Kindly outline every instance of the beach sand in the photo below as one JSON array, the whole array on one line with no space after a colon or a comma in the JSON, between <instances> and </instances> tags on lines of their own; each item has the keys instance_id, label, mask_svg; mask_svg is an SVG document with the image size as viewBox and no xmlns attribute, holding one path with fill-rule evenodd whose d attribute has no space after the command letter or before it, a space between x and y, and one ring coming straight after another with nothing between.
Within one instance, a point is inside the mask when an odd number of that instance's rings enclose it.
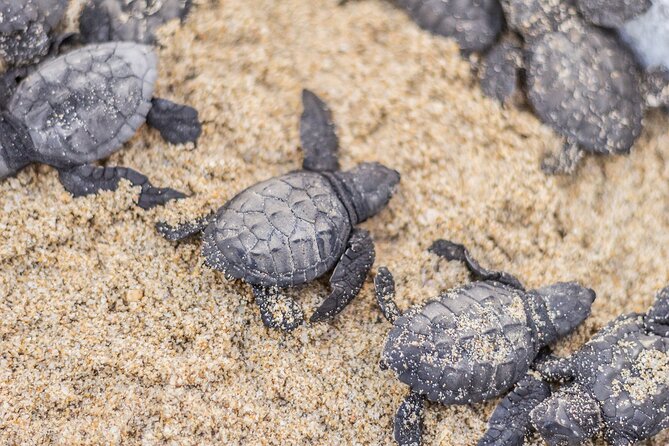
<instances>
[{"instance_id":1,"label":"beach sand","mask_svg":"<svg viewBox=\"0 0 669 446\"><path fill-rule=\"evenodd\" d=\"M146 212L134 206L137 191L125 185L118 191L74 200L59 184L54 169L33 166L0 184L0 444L247 445L392 445L392 416L408 389L377 364L389 326L375 306L371 274L360 295L333 322L304 326L289 334L265 330L248 287L204 266L197 241L174 245L155 233L156 220L184 221L214 210L247 185L301 167L298 126L301 88L310 88L328 102L338 127L344 169L363 161L379 161L402 172L402 185L386 210L362 225L373 234L377 251L375 268L386 264L396 277L399 307L406 309L470 279L462 265L440 261L425 250L435 238L447 238L464 243L484 265L514 273L529 287L576 279L598 293L592 317L556 349L559 354L569 353L621 312L645 311L669 277L669 118L656 112L647 115L647 126L630 157L589 158L572 178L546 178L538 167L543 154L559 149L562 141L528 111L502 107L483 96L453 41L425 34L403 14L380 0L364 0L339 8L336 0L230 0L199 2L183 27L174 22L161 29L159 96L191 104L199 110L205 130L197 146L170 146L146 126L106 164L131 166L149 175L154 184L189 191L191 198ZM475 445L496 401L454 408L429 403L425 424L425 445ZM329 291L326 279L291 291L309 316ZM669 439L666 432L646 445L666 445Z\"/></svg>"}]
</instances>

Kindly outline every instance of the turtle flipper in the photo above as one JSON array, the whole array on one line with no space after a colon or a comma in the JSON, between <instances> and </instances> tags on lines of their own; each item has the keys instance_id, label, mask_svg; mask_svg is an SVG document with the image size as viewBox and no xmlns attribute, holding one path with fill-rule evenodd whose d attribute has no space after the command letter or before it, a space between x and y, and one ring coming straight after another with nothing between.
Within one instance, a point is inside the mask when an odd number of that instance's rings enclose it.
<instances>
[{"instance_id":1,"label":"turtle flipper","mask_svg":"<svg viewBox=\"0 0 669 446\"><path fill-rule=\"evenodd\" d=\"M196 142L202 131L202 127L198 117L198 111L192 107L175 103L166 99L152 98L152 106L147 116L147 123L152 127L158 130L163 138L168 142L174 144L181 144L189 142Z\"/></svg>"},{"instance_id":2,"label":"turtle flipper","mask_svg":"<svg viewBox=\"0 0 669 446\"><path fill-rule=\"evenodd\" d=\"M523 290L524 288L520 281L510 274L502 271L494 271L483 268L470 254L464 246L444 239L439 239L432 244L429 251L450 261L459 261L464 263L471 273L479 280L492 280L512 286Z\"/></svg>"},{"instance_id":3,"label":"turtle flipper","mask_svg":"<svg viewBox=\"0 0 669 446\"><path fill-rule=\"evenodd\" d=\"M532 368L535 370L545 379L552 382L565 382L575 377L577 373L576 356L560 357L549 354L544 357L536 360Z\"/></svg>"},{"instance_id":4,"label":"turtle flipper","mask_svg":"<svg viewBox=\"0 0 669 446\"><path fill-rule=\"evenodd\" d=\"M112 20L108 10L99 2L88 2L84 8L80 16L80 26L79 30L82 37L83 41L88 43L107 42L112 40Z\"/></svg>"},{"instance_id":5,"label":"turtle flipper","mask_svg":"<svg viewBox=\"0 0 669 446\"><path fill-rule=\"evenodd\" d=\"M316 322L331 319L344 309L348 304L359 292L374 262L375 254L373 242L369 232L361 229L355 229L350 237L347 248L336 267L330 279L331 293L318 308L311 317L310 322Z\"/></svg>"},{"instance_id":6,"label":"turtle flipper","mask_svg":"<svg viewBox=\"0 0 669 446\"><path fill-rule=\"evenodd\" d=\"M536 406L551 395L550 386L545 382L528 375L516 384L515 388L501 401L494 411L488 423L488 428L484 435L478 442L476 446L522 446L531 426L530 413Z\"/></svg>"},{"instance_id":7,"label":"turtle flipper","mask_svg":"<svg viewBox=\"0 0 669 446\"><path fill-rule=\"evenodd\" d=\"M272 329L279 329L285 331L290 331L296 328L303 323L304 319L303 312L299 304L289 297L284 295L278 289L259 286L253 286L253 293L261 314L261 318L265 326Z\"/></svg>"},{"instance_id":8,"label":"turtle flipper","mask_svg":"<svg viewBox=\"0 0 669 446\"><path fill-rule=\"evenodd\" d=\"M300 127L300 135L304 156L303 169L313 171L335 171L339 169L339 164L337 154L339 144L330 110L320 98L310 91L305 89L302 94L302 98L304 110L301 116Z\"/></svg>"},{"instance_id":9,"label":"turtle flipper","mask_svg":"<svg viewBox=\"0 0 669 446\"><path fill-rule=\"evenodd\" d=\"M402 402L396 413L394 420L394 438L399 446L420 446L422 443L422 432L424 413L424 396L412 390L411 392Z\"/></svg>"},{"instance_id":10,"label":"turtle flipper","mask_svg":"<svg viewBox=\"0 0 669 446\"><path fill-rule=\"evenodd\" d=\"M584 156L583 150L575 143L566 142L558 154L546 156L540 165L544 173L550 175L569 175L575 172Z\"/></svg>"},{"instance_id":11,"label":"turtle flipper","mask_svg":"<svg viewBox=\"0 0 669 446\"><path fill-rule=\"evenodd\" d=\"M0 112L0 179L6 178L16 173L31 162L30 156L34 149L33 142L25 125L12 115L6 112ZM2 87L0 82L0 88Z\"/></svg>"},{"instance_id":12,"label":"turtle flipper","mask_svg":"<svg viewBox=\"0 0 669 446\"><path fill-rule=\"evenodd\" d=\"M155 226L157 231L166 239L170 241L180 241L193 236L203 231L209 224L215 214L211 213L207 215L199 217L191 221L174 226L162 221L157 222Z\"/></svg>"},{"instance_id":13,"label":"turtle flipper","mask_svg":"<svg viewBox=\"0 0 669 446\"><path fill-rule=\"evenodd\" d=\"M374 282L375 286L375 291L377 302L385 318L392 323L401 315L401 313L394 300L395 294L395 283L392 275L386 267L380 267L377 272Z\"/></svg>"},{"instance_id":14,"label":"turtle flipper","mask_svg":"<svg viewBox=\"0 0 669 446\"><path fill-rule=\"evenodd\" d=\"M104 190L115 191L121 179L126 179L134 186L142 186L137 205L144 209L149 209L155 206L164 204L168 201L187 197L184 193L168 188L156 188L151 184L146 176L132 169L123 167L100 167L88 165L83 165L68 169L59 169L59 179L66 190L76 197L93 194Z\"/></svg>"}]
</instances>

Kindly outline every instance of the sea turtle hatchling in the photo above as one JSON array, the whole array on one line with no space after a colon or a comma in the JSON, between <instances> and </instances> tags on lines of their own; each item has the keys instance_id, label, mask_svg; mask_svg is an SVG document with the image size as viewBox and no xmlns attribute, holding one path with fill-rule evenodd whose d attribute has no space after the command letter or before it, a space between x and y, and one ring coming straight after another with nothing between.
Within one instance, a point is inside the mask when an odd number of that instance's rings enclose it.
<instances>
[{"instance_id":1,"label":"sea turtle hatchling","mask_svg":"<svg viewBox=\"0 0 669 446\"><path fill-rule=\"evenodd\" d=\"M19 85L9 102L7 110L0 112L0 179L10 176L34 161L58 168L60 180L64 187L75 196L87 195L102 190L115 190L123 177L142 189L137 205L148 208L172 199L184 197L183 193L167 188L154 188L145 176L131 169L122 167L97 167L89 164L107 157L121 148L145 121L160 131L163 137L173 143L195 141L201 132L197 111L192 108L152 97L157 73L157 58L152 48L140 44L116 42L83 47L41 65Z\"/></svg>"},{"instance_id":2,"label":"sea turtle hatchling","mask_svg":"<svg viewBox=\"0 0 669 446\"><path fill-rule=\"evenodd\" d=\"M331 293L311 317L312 323L334 317L358 294L374 261L374 246L369 232L354 227L382 210L389 201L400 178L399 173L378 163L363 163L348 171L340 171L337 157L338 141L328 108L319 98L305 89L302 96L304 111L301 117L300 135L305 156L302 169L255 184L236 195L212 215L175 227L162 222L157 223L157 230L167 239L175 241L203 232L203 255L208 266L225 273L227 277L240 279L252 285L263 323L268 327L289 330L296 328L304 319L299 305L280 289L307 283L333 270L330 280Z\"/></svg>"},{"instance_id":3,"label":"sea turtle hatchling","mask_svg":"<svg viewBox=\"0 0 669 446\"><path fill-rule=\"evenodd\" d=\"M526 376L529 368L540 350L557 339L570 333L588 316L595 297L594 292L575 283L559 283L527 292L516 278L506 273L486 270L479 265L462 245L440 239L431 246L430 251L446 259L464 262L477 281L451 290L430 301L401 314L393 299L395 287L392 276L386 268L380 268L375 278L377 300L385 317L393 323L382 353L381 366L391 369L401 381L410 387L411 391L399 407L394 420L394 436L397 443L404 446L421 444L421 437L424 399L447 405L477 403L501 395Z\"/></svg>"},{"instance_id":4,"label":"sea turtle hatchling","mask_svg":"<svg viewBox=\"0 0 669 446\"><path fill-rule=\"evenodd\" d=\"M522 431L536 430L550 446L574 446L583 444L596 435L602 435L609 444L616 446L627 446L652 437L669 427L669 286L658 293L654 304L647 313L622 315L607 325L580 349L568 357L548 357L537 361L533 367L545 380L565 384L552 395L542 392L542 396L526 394L504 399L491 418L490 427L484 438L515 438L513 442L484 442L478 444L502 446L519 446L523 444ZM509 435L507 413L517 413L526 422L514 425L517 435Z\"/></svg>"}]
</instances>

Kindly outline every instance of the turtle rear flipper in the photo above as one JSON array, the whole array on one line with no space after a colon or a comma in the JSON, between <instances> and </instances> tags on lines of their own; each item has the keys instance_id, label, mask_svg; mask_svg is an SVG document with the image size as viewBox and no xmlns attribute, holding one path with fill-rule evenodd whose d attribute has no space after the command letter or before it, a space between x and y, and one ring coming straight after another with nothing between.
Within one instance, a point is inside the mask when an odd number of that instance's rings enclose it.
<instances>
[{"instance_id":1,"label":"turtle rear flipper","mask_svg":"<svg viewBox=\"0 0 669 446\"><path fill-rule=\"evenodd\" d=\"M313 171L335 171L339 169L339 164L337 155L339 143L331 113L327 106L320 98L310 91L305 89L302 93L302 99L304 110L301 116L300 125L300 135L304 156L303 169Z\"/></svg>"},{"instance_id":2,"label":"turtle rear flipper","mask_svg":"<svg viewBox=\"0 0 669 446\"><path fill-rule=\"evenodd\" d=\"M545 382L529 376L519 381L515 388L501 401L494 411L488 423L488 429L482 438L478 441L477 446L522 446L531 426L530 419L530 413L536 406L551 395L550 386Z\"/></svg>"},{"instance_id":3,"label":"turtle rear flipper","mask_svg":"<svg viewBox=\"0 0 669 446\"><path fill-rule=\"evenodd\" d=\"M76 197L84 196L96 193L103 190L115 191L121 179L127 179L134 186L141 186L141 190L137 205L144 209L149 209L155 206L164 204L168 201L187 197L184 193L168 188L157 188L152 185L146 176L132 169L123 167L99 167L88 165L84 165L68 169L59 169L59 178L65 189Z\"/></svg>"},{"instance_id":4,"label":"turtle rear flipper","mask_svg":"<svg viewBox=\"0 0 669 446\"><path fill-rule=\"evenodd\" d=\"M347 248L336 267L330 279L331 293L313 314L310 321L315 322L331 319L344 309L359 292L374 262L375 254L373 242L369 233L365 230L355 229L349 239Z\"/></svg>"},{"instance_id":5,"label":"turtle rear flipper","mask_svg":"<svg viewBox=\"0 0 669 446\"><path fill-rule=\"evenodd\" d=\"M384 316L389 322L393 323L401 314L400 310L394 300L395 294L395 283L392 275L386 267L380 267L374 280L376 299Z\"/></svg>"},{"instance_id":6,"label":"turtle rear flipper","mask_svg":"<svg viewBox=\"0 0 669 446\"><path fill-rule=\"evenodd\" d=\"M303 323L304 319L303 311L298 303L275 288L271 288L260 286L253 286L253 293L261 314L261 318L265 326L272 329L279 329L285 331L290 331L296 328Z\"/></svg>"},{"instance_id":7,"label":"turtle rear flipper","mask_svg":"<svg viewBox=\"0 0 669 446\"><path fill-rule=\"evenodd\" d=\"M168 142L174 144L181 144L189 142L196 142L202 132L202 127L198 117L198 111L190 106L178 104L165 99L152 98L152 106L147 116L147 123L152 127L158 130L163 138Z\"/></svg>"}]
</instances>

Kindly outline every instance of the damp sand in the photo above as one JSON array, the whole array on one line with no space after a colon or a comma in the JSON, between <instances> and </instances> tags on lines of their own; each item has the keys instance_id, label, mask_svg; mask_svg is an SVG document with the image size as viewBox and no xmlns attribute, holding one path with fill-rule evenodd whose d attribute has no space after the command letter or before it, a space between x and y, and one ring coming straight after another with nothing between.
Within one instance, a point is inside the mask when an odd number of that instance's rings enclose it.
<instances>
[{"instance_id":1,"label":"damp sand","mask_svg":"<svg viewBox=\"0 0 669 446\"><path fill-rule=\"evenodd\" d=\"M543 154L560 148L560 140L528 111L502 107L484 97L453 42L423 33L401 12L378 0L359 1L337 9L337 0L231 0L200 2L183 28L172 22L161 30L159 95L196 106L206 124L198 146L170 146L146 126L107 163L126 165L149 174L154 183L189 191L193 197L146 213L133 205L137 192L126 185L117 192L75 200L63 190L52 168L32 166L0 186L0 444L247 445L391 445L392 416L408 389L377 364L389 325L375 308L371 275L359 296L334 322L301 327L289 335L264 329L247 285L229 280L204 266L198 243L170 244L152 229L156 220L183 221L217 208L243 187L301 166L298 127L301 88L311 88L329 103L340 131L342 164L346 169L362 161L378 160L402 172L402 186L387 209L363 225L376 239L377 266L387 265L397 278L398 304L405 309L469 279L463 266L440 261L425 250L434 239L444 237L465 243L484 265L515 273L530 288L561 280L577 280L598 291L592 317L572 336L558 345L559 354L573 350L619 313L646 310L657 290L669 283L669 131L669 118L653 112L647 117L647 127L630 157L589 158L573 179L546 178L538 168ZM460 407L427 405L425 445L475 445L496 402ZM292 291L309 315L327 293L326 279ZM666 445L669 439L666 432L646 445Z\"/></svg>"}]
</instances>

